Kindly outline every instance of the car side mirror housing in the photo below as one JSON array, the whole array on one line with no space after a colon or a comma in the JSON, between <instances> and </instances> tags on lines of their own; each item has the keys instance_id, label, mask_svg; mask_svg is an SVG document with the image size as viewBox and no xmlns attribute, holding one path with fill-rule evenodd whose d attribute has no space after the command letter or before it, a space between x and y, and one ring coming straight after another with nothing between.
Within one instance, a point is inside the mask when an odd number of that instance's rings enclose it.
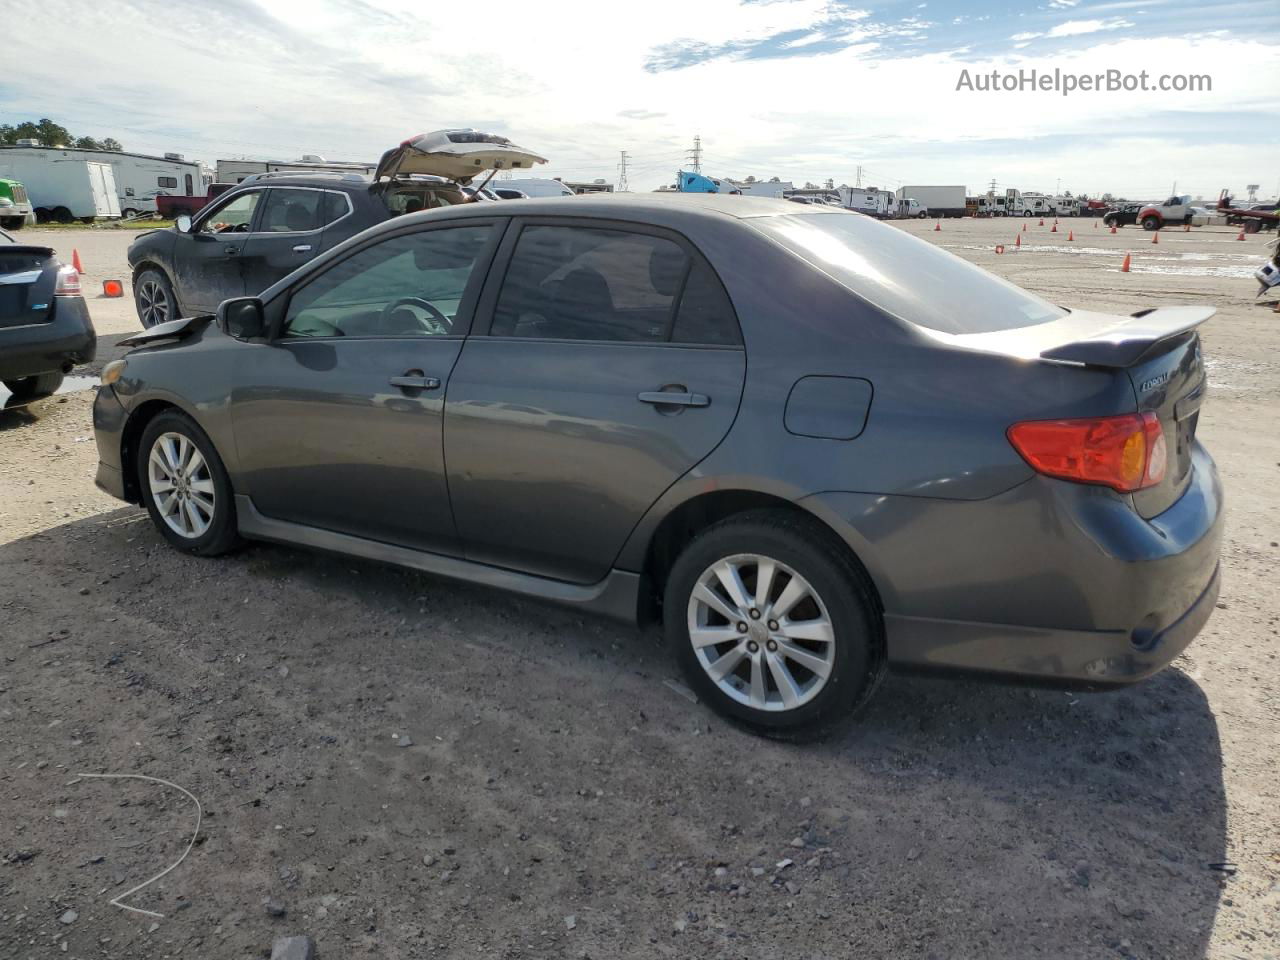
<instances>
[{"instance_id":1,"label":"car side mirror housing","mask_svg":"<svg viewBox=\"0 0 1280 960\"><path fill-rule=\"evenodd\" d=\"M191 217L185 213L177 217L175 221L175 228L180 233L187 233L191 232L192 222Z\"/></svg>"},{"instance_id":2,"label":"car side mirror housing","mask_svg":"<svg viewBox=\"0 0 1280 960\"><path fill-rule=\"evenodd\" d=\"M222 302L217 311L217 324L225 334L241 341L265 338L267 331L263 303L259 297L243 297L229 299Z\"/></svg>"}]
</instances>

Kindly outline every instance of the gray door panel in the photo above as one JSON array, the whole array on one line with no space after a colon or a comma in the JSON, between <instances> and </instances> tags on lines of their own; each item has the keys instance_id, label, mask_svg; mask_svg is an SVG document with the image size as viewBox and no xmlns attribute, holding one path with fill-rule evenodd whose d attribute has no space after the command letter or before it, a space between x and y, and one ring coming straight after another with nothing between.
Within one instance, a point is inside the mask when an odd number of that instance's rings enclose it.
<instances>
[{"instance_id":1,"label":"gray door panel","mask_svg":"<svg viewBox=\"0 0 1280 960\"><path fill-rule=\"evenodd\" d=\"M456 555L458 551L443 468L441 421L445 385L463 341L444 337L416 337L403 339L287 340L246 351L231 394L231 410L241 471L237 482L264 515L409 547ZM423 387L391 385L391 379L403 377L425 382Z\"/></svg>"},{"instance_id":2,"label":"gray door panel","mask_svg":"<svg viewBox=\"0 0 1280 960\"><path fill-rule=\"evenodd\" d=\"M738 409L746 360L742 350L654 344L472 338L466 345L449 382L445 418L445 444L451 496L458 533L468 559L579 583L595 582L605 576L634 525L666 488L711 452L729 430ZM681 394L672 405L641 401L640 394L665 391Z\"/></svg>"}]
</instances>

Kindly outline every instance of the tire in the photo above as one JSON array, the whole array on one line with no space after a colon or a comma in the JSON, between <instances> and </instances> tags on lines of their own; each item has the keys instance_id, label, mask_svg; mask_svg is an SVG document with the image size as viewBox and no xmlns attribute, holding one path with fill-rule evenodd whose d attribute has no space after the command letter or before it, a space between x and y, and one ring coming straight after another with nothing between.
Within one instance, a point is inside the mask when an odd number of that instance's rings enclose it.
<instances>
[{"instance_id":1,"label":"tire","mask_svg":"<svg viewBox=\"0 0 1280 960\"><path fill-rule=\"evenodd\" d=\"M16 231L22 229L26 223L26 217L7 217L0 221L0 226L8 230Z\"/></svg>"},{"instance_id":2,"label":"tire","mask_svg":"<svg viewBox=\"0 0 1280 960\"><path fill-rule=\"evenodd\" d=\"M82 217L78 218L80 223L87 224L92 224L96 221L96 217L88 216L90 217Z\"/></svg>"},{"instance_id":3,"label":"tire","mask_svg":"<svg viewBox=\"0 0 1280 960\"><path fill-rule=\"evenodd\" d=\"M54 371L19 379L3 381L4 385L16 400L29 400L50 395L56 392L63 383L64 375L61 371Z\"/></svg>"},{"instance_id":4,"label":"tire","mask_svg":"<svg viewBox=\"0 0 1280 960\"><path fill-rule=\"evenodd\" d=\"M1144 218L1141 222L1144 230L1151 231L1159 230L1161 226L1161 219L1153 215Z\"/></svg>"},{"instance_id":5,"label":"tire","mask_svg":"<svg viewBox=\"0 0 1280 960\"><path fill-rule=\"evenodd\" d=\"M121 211L121 219L129 219L138 215L139 211L133 208L126 208Z\"/></svg>"},{"instance_id":6,"label":"tire","mask_svg":"<svg viewBox=\"0 0 1280 960\"><path fill-rule=\"evenodd\" d=\"M157 268L149 268L144 270L135 277L133 287L136 312L143 327L149 329L157 324L180 317L180 309L170 281L164 272Z\"/></svg>"},{"instance_id":7,"label":"tire","mask_svg":"<svg viewBox=\"0 0 1280 960\"><path fill-rule=\"evenodd\" d=\"M918 213L917 218L920 219L927 219L928 215L926 211L921 211L923 212Z\"/></svg>"},{"instance_id":8,"label":"tire","mask_svg":"<svg viewBox=\"0 0 1280 960\"><path fill-rule=\"evenodd\" d=\"M144 429L137 453L136 470L142 500L161 535L178 551L201 556L214 556L228 552L239 544L233 490L224 466L214 446L202 429L186 414L176 410L166 410L153 418ZM166 485L171 492L165 497Z\"/></svg>"},{"instance_id":9,"label":"tire","mask_svg":"<svg viewBox=\"0 0 1280 960\"><path fill-rule=\"evenodd\" d=\"M51 213L52 219L58 223L67 224L72 223L75 219L70 210L65 207L60 206L53 209Z\"/></svg>"},{"instance_id":10,"label":"tire","mask_svg":"<svg viewBox=\"0 0 1280 960\"><path fill-rule=\"evenodd\" d=\"M824 735L851 719L875 689L884 671L882 622L874 592L864 572L828 530L809 518L780 511L751 511L714 524L688 544L674 563L664 588L664 629L669 650L691 687L720 714L759 733L780 738L806 738ZM774 621L767 606L739 612L715 571L717 566L733 564L750 601L759 583L761 560L775 564L765 602L771 606L799 593L799 599ZM695 649L693 633L708 627L725 638ZM714 679L709 670L716 663L733 665L723 680ZM773 660L782 663L791 682L786 696ZM709 586L721 605L717 608L703 600ZM785 651L789 649L819 669L811 669ZM831 641L816 638L825 632Z\"/></svg>"},{"instance_id":11,"label":"tire","mask_svg":"<svg viewBox=\"0 0 1280 960\"><path fill-rule=\"evenodd\" d=\"M1249 219L1244 222L1242 226L1244 232L1248 234L1255 234L1260 232L1261 226L1260 222L1253 219Z\"/></svg>"}]
</instances>

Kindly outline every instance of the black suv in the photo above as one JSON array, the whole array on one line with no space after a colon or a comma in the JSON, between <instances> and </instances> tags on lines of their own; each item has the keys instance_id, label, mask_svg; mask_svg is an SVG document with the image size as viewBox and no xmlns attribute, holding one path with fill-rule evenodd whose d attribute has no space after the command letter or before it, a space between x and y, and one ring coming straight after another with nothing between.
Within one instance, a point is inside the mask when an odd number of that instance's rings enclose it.
<instances>
[{"instance_id":1,"label":"black suv","mask_svg":"<svg viewBox=\"0 0 1280 960\"><path fill-rule=\"evenodd\" d=\"M373 177L338 172L266 173L249 177L193 217L179 216L174 228L143 233L131 244L128 254L138 315L145 328L182 315L212 313L224 299L258 294L322 252L369 227L402 214L472 201L463 188L486 170L526 168L546 160L499 136L466 129L439 130L408 139L383 153Z\"/></svg>"},{"instance_id":2,"label":"black suv","mask_svg":"<svg viewBox=\"0 0 1280 960\"><path fill-rule=\"evenodd\" d=\"M263 174L247 179L192 217L179 217L175 227L141 234L129 247L128 260L132 270L135 305L144 328L184 314L210 313L226 298L257 294L325 250L371 226L403 213L464 202L468 199L457 184L442 178L419 176L378 181L356 174L316 174L301 175Z\"/></svg>"}]
</instances>

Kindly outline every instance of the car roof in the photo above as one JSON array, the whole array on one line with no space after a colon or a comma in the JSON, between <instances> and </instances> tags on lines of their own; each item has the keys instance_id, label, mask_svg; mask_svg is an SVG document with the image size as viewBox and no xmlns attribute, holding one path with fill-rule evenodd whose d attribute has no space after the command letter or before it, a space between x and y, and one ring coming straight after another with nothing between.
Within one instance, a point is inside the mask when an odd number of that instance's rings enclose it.
<instances>
[{"instance_id":1,"label":"car roof","mask_svg":"<svg viewBox=\"0 0 1280 960\"><path fill-rule=\"evenodd\" d=\"M358 174L339 174L335 173L299 174L271 173L267 175L254 175L232 186L232 190L248 187L284 187L293 186L320 187L353 191L366 191L377 183L370 177ZM380 181L384 185L391 182L431 187L460 189L457 184L444 178L432 177L425 174L398 178L394 181Z\"/></svg>"},{"instance_id":2,"label":"car roof","mask_svg":"<svg viewBox=\"0 0 1280 960\"><path fill-rule=\"evenodd\" d=\"M574 216L644 220L652 216L664 219L674 214L717 219L728 217L738 219L778 216L858 215L842 209L825 205L797 204L783 200L736 195L668 191L649 193L596 193L573 196L530 198L503 201L503 205L495 210L492 204L457 205L409 215L416 217L517 215L524 216Z\"/></svg>"}]
</instances>

